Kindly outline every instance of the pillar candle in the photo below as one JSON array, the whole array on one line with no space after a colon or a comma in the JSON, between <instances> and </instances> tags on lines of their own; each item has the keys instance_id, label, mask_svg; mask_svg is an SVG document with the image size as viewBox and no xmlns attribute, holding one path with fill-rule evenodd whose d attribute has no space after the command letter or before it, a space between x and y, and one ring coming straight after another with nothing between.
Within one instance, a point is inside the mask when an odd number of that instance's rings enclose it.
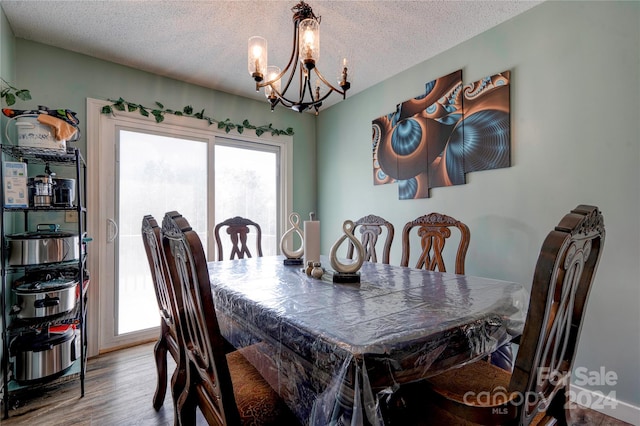
<instances>
[{"instance_id":1,"label":"pillar candle","mask_svg":"<svg viewBox=\"0 0 640 426\"><path fill-rule=\"evenodd\" d=\"M308 261L316 262L320 261L320 221L304 221L304 263L306 267Z\"/></svg>"}]
</instances>

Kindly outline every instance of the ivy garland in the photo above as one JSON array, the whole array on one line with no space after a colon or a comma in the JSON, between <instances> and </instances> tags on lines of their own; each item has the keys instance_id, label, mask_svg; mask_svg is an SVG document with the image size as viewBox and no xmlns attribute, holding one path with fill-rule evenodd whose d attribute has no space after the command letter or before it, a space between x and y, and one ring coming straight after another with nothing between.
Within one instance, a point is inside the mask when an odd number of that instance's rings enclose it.
<instances>
[{"instance_id":1,"label":"ivy garland","mask_svg":"<svg viewBox=\"0 0 640 426\"><path fill-rule=\"evenodd\" d=\"M216 120L210 117L204 115L204 109L199 112L194 112L193 108L189 105L184 107L182 111L177 111L169 109L165 109L164 105L156 101L156 108L151 108L126 101L122 97L117 100L107 99L112 105L104 105L101 111L104 114L113 114L113 110L133 112L138 111L143 116L147 117L153 115L157 123L163 122L165 114L170 114L178 116L187 116L199 119L206 120L211 125L217 123L218 129L224 129L227 134L233 129L236 129L241 135L245 129L255 130L256 135L260 136L266 132L270 133L272 136L277 135L288 135L290 136L294 134L293 128L290 127L285 130L275 129L270 122L268 125L257 126L253 125L246 119L240 124L232 123L228 118L223 121Z\"/></svg>"}]
</instances>

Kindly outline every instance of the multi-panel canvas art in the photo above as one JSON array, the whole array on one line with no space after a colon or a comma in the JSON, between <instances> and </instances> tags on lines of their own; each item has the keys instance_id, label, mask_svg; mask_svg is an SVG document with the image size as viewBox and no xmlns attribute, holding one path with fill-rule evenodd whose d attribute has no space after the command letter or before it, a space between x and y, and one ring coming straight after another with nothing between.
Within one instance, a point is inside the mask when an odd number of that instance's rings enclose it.
<instances>
[{"instance_id":1,"label":"multi-panel canvas art","mask_svg":"<svg viewBox=\"0 0 640 426\"><path fill-rule=\"evenodd\" d=\"M372 121L372 137L374 184L398 183L400 199L428 198L430 188L464 184L466 172L510 167L510 104L509 87L510 71L506 71L463 86L461 70L427 83L424 94L399 104L394 112Z\"/></svg>"}]
</instances>

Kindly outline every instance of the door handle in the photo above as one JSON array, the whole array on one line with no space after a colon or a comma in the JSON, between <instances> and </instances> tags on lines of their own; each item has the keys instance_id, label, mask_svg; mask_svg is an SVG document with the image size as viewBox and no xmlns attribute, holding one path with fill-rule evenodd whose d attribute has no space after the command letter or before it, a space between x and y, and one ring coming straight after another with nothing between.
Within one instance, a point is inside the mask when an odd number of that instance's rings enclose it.
<instances>
[{"instance_id":1,"label":"door handle","mask_svg":"<svg viewBox=\"0 0 640 426\"><path fill-rule=\"evenodd\" d=\"M112 231L111 234L107 239L107 243L112 243L116 238L118 236L119 230L117 223L112 219L108 218L107 220L107 224L112 226L108 226L107 232L109 235L109 231Z\"/></svg>"}]
</instances>

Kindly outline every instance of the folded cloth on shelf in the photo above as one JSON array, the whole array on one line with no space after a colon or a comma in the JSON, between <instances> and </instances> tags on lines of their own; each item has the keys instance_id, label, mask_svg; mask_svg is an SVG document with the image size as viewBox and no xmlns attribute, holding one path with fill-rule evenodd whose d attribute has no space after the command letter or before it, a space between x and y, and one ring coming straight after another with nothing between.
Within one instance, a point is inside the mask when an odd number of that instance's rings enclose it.
<instances>
[{"instance_id":1,"label":"folded cloth on shelf","mask_svg":"<svg viewBox=\"0 0 640 426\"><path fill-rule=\"evenodd\" d=\"M54 133L55 139L58 141L64 141L72 139L75 135L78 129L69 124L65 121L47 114L38 114L37 120L41 123L47 125L51 127Z\"/></svg>"},{"instance_id":2,"label":"folded cloth on shelf","mask_svg":"<svg viewBox=\"0 0 640 426\"><path fill-rule=\"evenodd\" d=\"M49 109L48 107L39 105L38 109L30 110L20 110L7 108L1 109L4 115L10 118L23 115L33 115L46 114L59 119L63 120L72 126L77 127L79 123L79 121L76 116L76 112L74 112L68 109Z\"/></svg>"}]
</instances>

